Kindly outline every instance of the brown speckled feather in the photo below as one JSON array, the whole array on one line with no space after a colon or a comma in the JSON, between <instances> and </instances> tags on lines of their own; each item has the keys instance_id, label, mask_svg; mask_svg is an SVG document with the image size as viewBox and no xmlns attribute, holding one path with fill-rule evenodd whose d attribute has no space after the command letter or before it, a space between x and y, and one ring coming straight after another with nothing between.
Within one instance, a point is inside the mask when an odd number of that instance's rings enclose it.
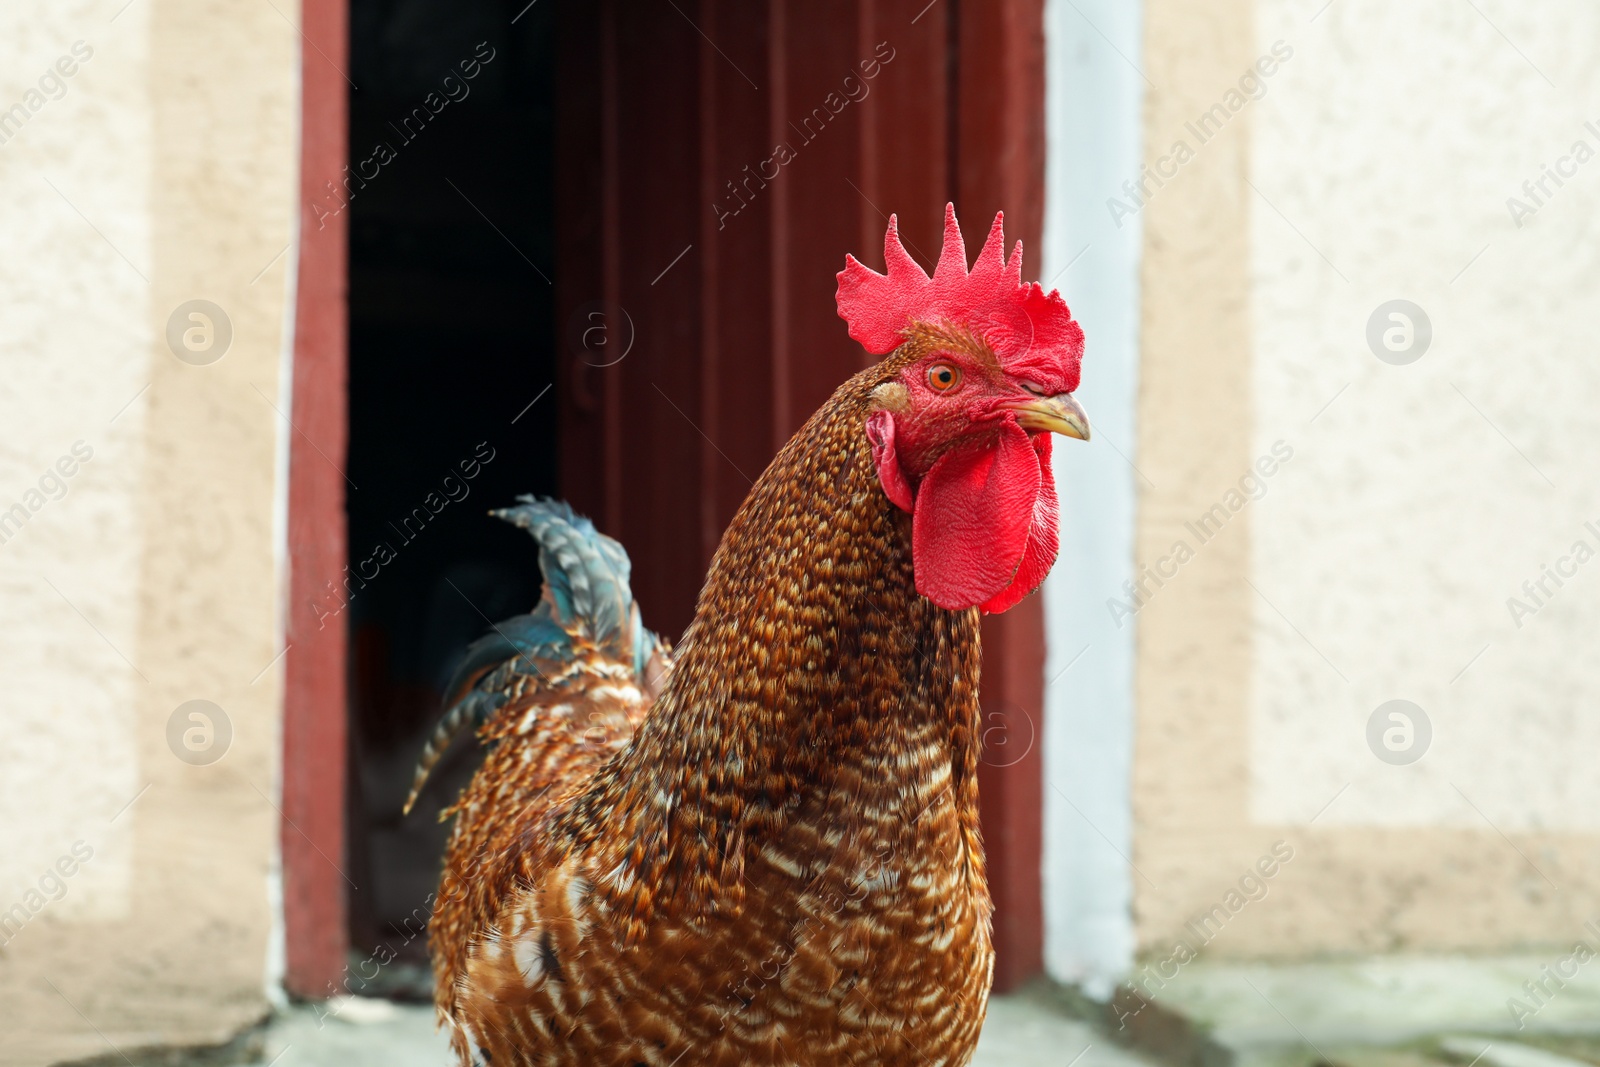
<instances>
[{"instance_id":1,"label":"brown speckled feather","mask_svg":"<svg viewBox=\"0 0 1600 1067\"><path fill-rule=\"evenodd\" d=\"M501 708L483 732L501 740L460 800L433 932L440 1011L463 1064L965 1065L978 1038L991 978L990 913L977 816L978 612L942 610L914 592L909 517L889 503L875 477L863 428L871 390L916 356L910 346L846 383L781 452L753 489L723 538L671 675L653 709L630 666L580 654L566 683L545 684Z\"/></svg>"}]
</instances>

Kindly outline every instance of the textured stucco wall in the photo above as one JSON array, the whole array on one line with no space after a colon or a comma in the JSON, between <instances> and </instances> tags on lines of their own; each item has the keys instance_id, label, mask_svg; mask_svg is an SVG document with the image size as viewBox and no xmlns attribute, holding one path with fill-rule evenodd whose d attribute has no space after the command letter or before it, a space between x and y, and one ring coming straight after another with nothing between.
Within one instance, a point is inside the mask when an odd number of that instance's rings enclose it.
<instances>
[{"instance_id":1,"label":"textured stucco wall","mask_svg":"<svg viewBox=\"0 0 1600 1067\"><path fill-rule=\"evenodd\" d=\"M8 740L0 750L0 892L0 953L0 1063L36 1064L158 1043L218 1039L262 1013L273 921L269 884L276 851L280 689L275 541L280 389L295 182L298 62L297 5L108 0L45 5L0 3L0 109L24 106L0 147L0 322L0 510L21 502L29 518L0 544L0 697ZM222 306L232 324L232 346L210 366L180 361L166 345L167 318L179 304L200 297ZM232 739L223 758L205 767L181 761L167 744L168 721L180 703L212 700L231 720ZM64 495L44 473L81 442ZM71 77L46 76L81 41ZM47 874L64 856L71 876Z\"/></svg>"},{"instance_id":2,"label":"textured stucco wall","mask_svg":"<svg viewBox=\"0 0 1600 1067\"><path fill-rule=\"evenodd\" d=\"M1293 53L1146 206L1141 468L1140 562L1154 564L1183 539L1196 551L1140 610L1136 919L1143 953L1165 957L1189 920L1221 903L1253 863L1281 840L1295 853L1264 886L1264 897L1230 910L1205 953L1256 957L1373 950L1493 949L1571 942L1600 907L1595 774L1588 760L1600 730L1599 585L1584 565L1518 625L1507 604L1581 540L1600 553L1596 470L1600 373L1591 348L1600 306L1600 245L1593 232L1600 162L1562 164L1569 177L1534 201L1521 188L1584 142L1600 153L1599 14L1577 0L1540 5L1271 0L1223 5L1153 0L1147 22L1147 161L1158 155L1279 40ZM1366 336L1373 311L1395 298L1415 302L1432 322L1432 344L1414 363L1379 360ZM1432 727L1427 753L1406 766L1382 760L1366 740L1369 717L1392 698L1420 705ZM1233 510L1228 493L1277 442L1293 456L1247 488L1260 496ZM1217 503L1229 508L1222 531L1204 542L1187 525ZM1537 210L1518 224L1506 199L1515 195Z\"/></svg>"},{"instance_id":3,"label":"textured stucco wall","mask_svg":"<svg viewBox=\"0 0 1600 1067\"><path fill-rule=\"evenodd\" d=\"M1135 562L1155 567L1185 533L1184 524L1202 512L1249 466L1251 441L1249 282L1248 114L1240 114L1196 153L1140 206L1121 190L1107 190L1138 213L1144 227L1138 464L1141 475ZM1147 580L1151 595L1134 605L1125 597L1115 610L1137 607L1138 655L1136 674L1137 726L1134 769L1134 912L1140 949L1147 952L1237 868L1253 860L1262 834L1247 823L1244 786L1248 779L1248 697L1252 641L1249 589L1242 580L1249 560L1249 529L1239 523L1203 547L1159 588ZM1209 108L1255 58L1248 0L1147 0L1145 20L1145 159L1153 164L1180 139L1196 140L1183 126Z\"/></svg>"}]
</instances>

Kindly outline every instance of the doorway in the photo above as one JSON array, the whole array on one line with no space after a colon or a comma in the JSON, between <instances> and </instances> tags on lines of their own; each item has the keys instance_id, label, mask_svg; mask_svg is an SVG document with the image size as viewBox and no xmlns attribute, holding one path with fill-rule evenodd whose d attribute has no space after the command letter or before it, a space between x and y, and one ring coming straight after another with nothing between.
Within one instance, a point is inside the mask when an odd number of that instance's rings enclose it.
<instances>
[{"instance_id":1,"label":"doorway","mask_svg":"<svg viewBox=\"0 0 1600 1067\"><path fill-rule=\"evenodd\" d=\"M610 0L304 0L302 209L289 473L289 652L285 662L283 887L289 989L322 997L347 978L347 946L364 959L379 943L414 963L415 988L366 991L423 993L425 946L414 930L436 881L446 830L434 817L473 772L476 747L459 743L408 820L399 813L454 656L492 621L529 609L539 592L536 554L525 535L483 514L525 492L561 495L629 549L646 624L670 636L681 632L723 527L778 446L864 358L833 312L833 277L848 250L874 265L890 209L915 253L935 248L945 201L971 221L1007 208L1007 231L1036 245L1043 209L1043 0L835 0L823 11L790 2L624 5ZM996 989L1011 988L1039 970L1041 944L1041 754L1035 745L1018 762L980 768L980 796L996 915ZM1043 720L1043 620L1035 598L983 623L985 732L1021 736ZM618 346L597 353L590 344L595 311ZM326 596L344 583L351 591L329 620ZM348 470L329 463L349 430Z\"/></svg>"}]
</instances>

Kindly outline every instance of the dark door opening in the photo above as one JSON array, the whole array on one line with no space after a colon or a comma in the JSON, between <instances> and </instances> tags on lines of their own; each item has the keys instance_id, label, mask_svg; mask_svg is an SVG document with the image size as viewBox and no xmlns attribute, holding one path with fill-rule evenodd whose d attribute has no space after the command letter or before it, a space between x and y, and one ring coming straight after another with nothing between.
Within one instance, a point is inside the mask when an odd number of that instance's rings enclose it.
<instances>
[{"instance_id":1,"label":"dark door opening","mask_svg":"<svg viewBox=\"0 0 1600 1067\"><path fill-rule=\"evenodd\" d=\"M416 935L437 880L447 829L436 817L464 785L478 761L475 746L456 746L410 817L400 817L418 751L440 712L441 691L463 647L494 621L528 610L538 597L540 574L527 535L484 514L523 493L553 494L557 488L556 404L544 391L554 382L551 160L553 147L550 6L493 0L352 0L348 195L331 189L324 211L349 211L349 601L343 611L351 638L348 810L351 951L364 960L382 943L413 964L425 961L425 939ZM420 977L414 968L386 967L388 991Z\"/></svg>"}]
</instances>

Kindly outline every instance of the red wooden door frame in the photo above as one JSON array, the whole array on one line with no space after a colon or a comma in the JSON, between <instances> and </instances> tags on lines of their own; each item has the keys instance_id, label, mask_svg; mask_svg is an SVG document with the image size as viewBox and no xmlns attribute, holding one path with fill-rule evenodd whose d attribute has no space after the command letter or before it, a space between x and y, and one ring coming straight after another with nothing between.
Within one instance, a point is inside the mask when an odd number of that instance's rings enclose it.
<instances>
[{"instance_id":1,"label":"red wooden door frame","mask_svg":"<svg viewBox=\"0 0 1600 1067\"><path fill-rule=\"evenodd\" d=\"M312 205L327 198L326 183L341 180L348 151L348 0L302 0L300 200L291 395L288 488L288 582L283 729L281 860L288 992L303 997L325 997L341 992L348 940L344 834L347 709L347 643L344 622L323 626L316 605L325 601L325 583L342 584L347 556L344 464L348 437L347 374L348 263L345 213L313 212Z\"/></svg>"}]
</instances>

